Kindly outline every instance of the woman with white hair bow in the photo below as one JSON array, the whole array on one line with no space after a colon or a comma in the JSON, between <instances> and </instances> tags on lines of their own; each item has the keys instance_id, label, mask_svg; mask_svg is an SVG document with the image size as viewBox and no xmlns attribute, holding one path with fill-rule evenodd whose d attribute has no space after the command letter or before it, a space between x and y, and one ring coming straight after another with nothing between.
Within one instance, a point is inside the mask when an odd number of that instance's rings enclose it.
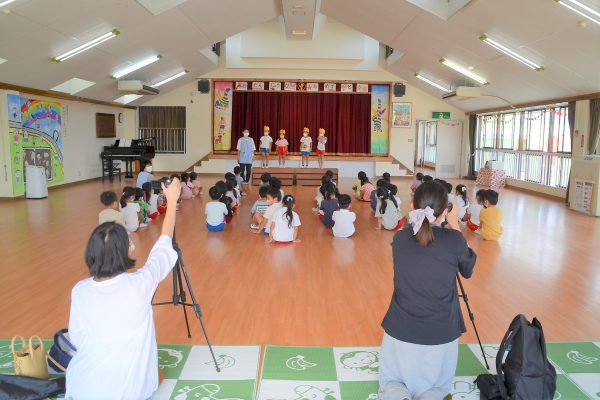
<instances>
[{"instance_id":1,"label":"woman with white hair bow","mask_svg":"<svg viewBox=\"0 0 600 400\"><path fill-rule=\"evenodd\" d=\"M409 216L410 225L395 234L392 244L394 264L394 290L388 311L383 320L384 335L381 352L380 367L380 399L408 400L413 399L425 400L442 399L449 394L456 369L458 357L458 338L466 329L460 306L455 279L457 273L468 279L472 274L476 259L475 253L468 247L459 225L456 207L448 207L448 190L437 182L427 182L418 187L414 195ZM441 226L444 221L448 223L446 228Z\"/></svg>"}]
</instances>

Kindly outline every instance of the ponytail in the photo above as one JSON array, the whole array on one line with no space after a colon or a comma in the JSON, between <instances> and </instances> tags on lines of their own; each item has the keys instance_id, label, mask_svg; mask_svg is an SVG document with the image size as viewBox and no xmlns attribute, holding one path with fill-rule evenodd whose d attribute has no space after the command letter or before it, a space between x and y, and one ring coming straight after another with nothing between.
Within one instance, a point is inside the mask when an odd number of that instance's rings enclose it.
<instances>
[{"instance_id":1,"label":"ponytail","mask_svg":"<svg viewBox=\"0 0 600 400\"><path fill-rule=\"evenodd\" d=\"M120 201L121 208L125 208L127 205L127 199L133 196L135 196L135 189L131 187L124 187L122 195Z\"/></svg>"},{"instance_id":2,"label":"ponytail","mask_svg":"<svg viewBox=\"0 0 600 400\"><path fill-rule=\"evenodd\" d=\"M389 190L385 187L382 187L378 188L376 193L377 197L381 202L380 206L379 213L383 215L385 212L387 208L387 202L386 200L390 198L389 194Z\"/></svg>"},{"instance_id":3,"label":"ponytail","mask_svg":"<svg viewBox=\"0 0 600 400\"><path fill-rule=\"evenodd\" d=\"M469 205L467 193L467 189L465 185L460 184L456 186L456 191L462 198L464 202L464 205L467 206Z\"/></svg>"},{"instance_id":4,"label":"ponytail","mask_svg":"<svg viewBox=\"0 0 600 400\"><path fill-rule=\"evenodd\" d=\"M288 228L292 228L293 219L293 215L294 197L291 195L286 195L283 199L282 201L284 206L287 208L284 214L288 222Z\"/></svg>"},{"instance_id":5,"label":"ponytail","mask_svg":"<svg viewBox=\"0 0 600 400\"><path fill-rule=\"evenodd\" d=\"M415 238L418 244L424 247L428 246L434 240L434 236L433 231L431 225L427 219L424 219L420 229L415 236Z\"/></svg>"}]
</instances>

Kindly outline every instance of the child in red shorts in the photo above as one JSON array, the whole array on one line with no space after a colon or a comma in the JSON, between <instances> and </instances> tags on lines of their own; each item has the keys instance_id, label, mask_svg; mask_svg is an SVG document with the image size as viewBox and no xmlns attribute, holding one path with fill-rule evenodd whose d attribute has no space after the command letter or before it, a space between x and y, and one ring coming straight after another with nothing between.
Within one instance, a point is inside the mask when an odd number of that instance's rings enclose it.
<instances>
[{"instance_id":1,"label":"child in red shorts","mask_svg":"<svg viewBox=\"0 0 600 400\"><path fill-rule=\"evenodd\" d=\"M286 131L284 129L280 129L279 134L279 138L275 143L275 144L277 148L278 159L278 163L279 167L284 167L285 165L286 156L288 148L288 142L285 138Z\"/></svg>"},{"instance_id":2,"label":"child in red shorts","mask_svg":"<svg viewBox=\"0 0 600 400\"><path fill-rule=\"evenodd\" d=\"M319 135L317 139L317 148L316 152L318 156L318 162L319 168L323 168L323 164L325 152L325 145L327 141L327 137L325 135L325 131L323 128L319 128Z\"/></svg>"}]
</instances>

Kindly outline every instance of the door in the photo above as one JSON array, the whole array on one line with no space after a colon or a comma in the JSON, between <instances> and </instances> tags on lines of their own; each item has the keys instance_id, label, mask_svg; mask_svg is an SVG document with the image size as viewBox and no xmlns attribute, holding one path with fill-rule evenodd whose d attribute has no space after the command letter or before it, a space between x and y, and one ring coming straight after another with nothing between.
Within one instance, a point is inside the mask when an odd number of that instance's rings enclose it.
<instances>
[{"instance_id":1,"label":"door","mask_svg":"<svg viewBox=\"0 0 600 400\"><path fill-rule=\"evenodd\" d=\"M435 166L436 174L436 178L449 179L456 179L460 178L462 154L462 138L463 126L462 121L444 120L437 121L436 142L436 161Z\"/></svg>"}]
</instances>

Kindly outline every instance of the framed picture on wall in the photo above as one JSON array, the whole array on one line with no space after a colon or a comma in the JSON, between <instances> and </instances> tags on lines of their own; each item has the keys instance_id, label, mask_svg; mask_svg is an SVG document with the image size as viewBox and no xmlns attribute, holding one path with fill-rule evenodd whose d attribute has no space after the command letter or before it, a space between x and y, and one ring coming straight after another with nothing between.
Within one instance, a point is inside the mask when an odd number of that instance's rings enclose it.
<instances>
[{"instance_id":1,"label":"framed picture on wall","mask_svg":"<svg viewBox=\"0 0 600 400\"><path fill-rule=\"evenodd\" d=\"M392 128L410 128L412 124L412 103L393 102L392 123Z\"/></svg>"}]
</instances>

